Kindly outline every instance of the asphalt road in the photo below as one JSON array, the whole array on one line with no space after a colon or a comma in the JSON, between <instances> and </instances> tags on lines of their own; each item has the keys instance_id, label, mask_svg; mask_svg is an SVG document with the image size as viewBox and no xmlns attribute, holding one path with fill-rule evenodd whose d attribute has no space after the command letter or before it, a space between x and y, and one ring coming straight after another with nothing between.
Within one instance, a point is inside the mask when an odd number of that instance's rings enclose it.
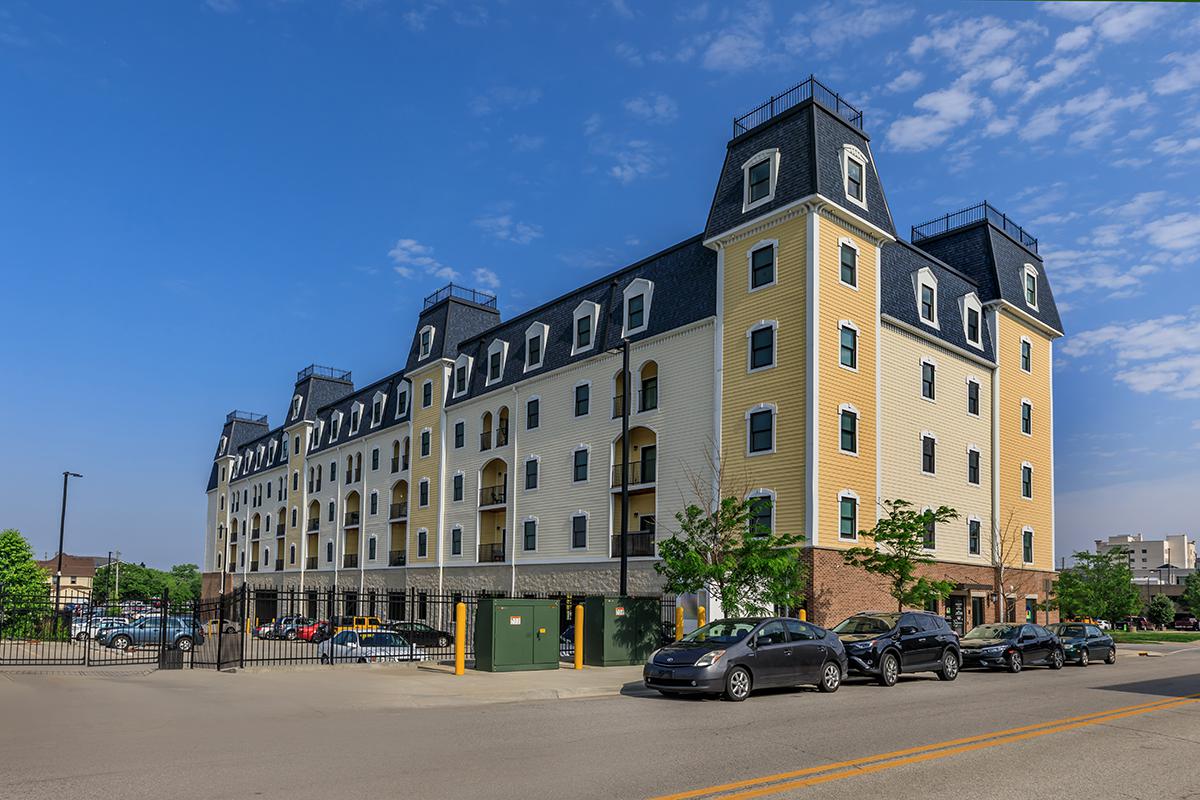
<instances>
[{"instance_id":1,"label":"asphalt road","mask_svg":"<svg viewBox=\"0 0 1200 800\"><path fill-rule=\"evenodd\" d=\"M999 795L1009 798L1088 797L1200 798L1200 698L1200 658L1200 646L1156 658L1139 658L1124 650L1117 664L1051 670L1032 668L1019 675L965 672L953 683L912 676L891 689L851 681L833 696L799 689L755 695L745 703L660 698L630 683L622 695L600 698L426 708L403 707L404 673L361 673L350 667L300 673L221 675L205 672L75 677L0 673L0 798L112 797L117 798L327 798L348 796L446 798L611 798L808 797L970 798Z\"/></svg>"}]
</instances>

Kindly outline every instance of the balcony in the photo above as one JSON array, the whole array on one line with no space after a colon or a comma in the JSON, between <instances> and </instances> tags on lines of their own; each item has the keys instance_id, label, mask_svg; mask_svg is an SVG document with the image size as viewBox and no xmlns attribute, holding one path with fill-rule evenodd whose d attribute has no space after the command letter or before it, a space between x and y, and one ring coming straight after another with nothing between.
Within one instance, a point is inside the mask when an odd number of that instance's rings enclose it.
<instances>
[{"instance_id":1,"label":"balcony","mask_svg":"<svg viewBox=\"0 0 1200 800\"><path fill-rule=\"evenodd\" d=\"M626 465L614 464L612 471L612 488L620 488L627 467L628 469L628 482L630 486L655 483L656 477L656 462L632 462Z\"/></svg>"},{"instance_id":2,"label":"balcony","mask_svg":"<svg viewBox=\"0 0 1200 800\"><path fill-rule=\"evenodd\" d=\"M285 533L285 523L279 523L276 527L276 537L284 537Z\"/></svg>"},{"instance_id":3,"label":"balcony","mask_svg":"<svg viewBox=\"0 0 1200 800\"><path fill-rule=\"evenodd\" d=\"M344 527L357 527L360 523L360 512L347 512L344 517Z\"/></svg>"},{"instance_id":4,"label":"balcony","mask_svg":"<svg viewBox=\"0 0 1200 800\"><path fill-rule=\"evenodd\" d=\"M259 565L257 561L253 561L250 565L249 570L251 572L255 572L259 571Z\"/></svg>"},{"instance_id":5,"label":"balcony","mask_svg":"<svg viewBox=\"0 0 1200 800\"><path fill-rule=\"evenodd\" d=\"M259 540L260 536L260 529L252 529L251 536L251 540Z\"/></svg>"},{"instance_id":6,"label":"balcony","mask_svg":"<svg viewBox=\"0 0 1200 800\"><path fill-rule=\"evenodd\" d=\"M402 502L390 504L389 516L389 520L395 520L406 519L408 516L408 501L402 501Z\"/></svg>"},{"instance_id":7,"label":"balcony","mask_svg":"<svg viewBox=\"0 0 1200 800\"><path fill-rule=\"evenodd\" d=\"M305 561L305 568L309 570L314 570L318 568L318 556L308 556Z\"/></svg>"},{"instance_id":8,"label":"balcony","mask_svg":"<svg viewBox=\"0 0 1200 800\"><path fill-rule=\"evenodd\" d=\"M508 425L501 423L497 429L496 434L496 448L507 446L509 437Z\"/></svg>"},{"instance_id":9,"label":"balcony","mask_svg":"<svg viewBox=\"0 0 1200 800\"><path fill-rule=\"evenodd\" d=\"M397 457L393 457L391 460L391 472L396 473L400 471L400 459Z\"/></svg>"},{"instance_id":10,"label":"balcony","mask_svg":"<svg viewBox=\"0 0 1200 800\"><path fill-rule=\"evenodd\" d=\"M315 533L319 531L320 520L315 518L308 521L307 531L310 533Z\"/></svg>"},{"instance_id":11,"label":"balcony","mask_svg":"<svg viewBox=\"0 0 1200 800\"><path fill-rule=\"evenodd\" d=\"M424 308L428 309L442 301L452 297L463 299L469 302L489 308L497 309L497 299L494 294L461 286L451 283L424 298Z\"/></svg>"},{"instance_id":12,"label":"balcony","mask_svg":"<svg viewBox=\"0 0 1200 800\"><path fill-rule=\"evenodd\" d=\"M229 540L230 544L236 544L238 540L238 533L235 531L231 532Z\"/></svg>"},{"instance_id":13,"label":"balcony","mask_svg":"<svg viewBox=\"0 0 1200 800\"><path fill-rule=\"evenodd\" d=\"M284 567L284 560L281 558L277 558L275 561L275 571L283 571Z\"/></svg>"},{"instance_id":14,"label":"balcony","mask_svg":"<svg viewBox=\"0 0 1200 800\"><path fill-rule=\"evenodd\" d=\"M406 566L407 559L405 550L394 550L389 552L389 566Z\"/></svg>"},{"instance_id":15,"label":"balcony","mask_svg":"<svg viewBox=\"0 0 1200 800\"><path fill-rule=\"evenodd\" d=\"M613 398L613 403L612 418L617 419L622 417L624 413L624 395L615 395Z\"/></svg>"},{"instance_id":16,"label":"balcony","mask_svg":"<svg viewBox=\"0 0 1200 800\"><path fill-rule=\"evenodd\" d=\"M655 535L653 531L629 531L626 536L627 556L632 557L651 557L655 555ZM621 554L621 533L612 534L612 558L619 558Z\"/></svg>"},{"instance_id":17,"label":"balcony","mask_svg":"<svg viewBox=\"0 0 1200 800\"><path fill-rule=\"evenodd\" d=\"M501 563L505 561L505 548L504 543L479 544L479 563Z\"/></svg>"},{"instance_id":18,"label":"balcony","mask_svg":"<svg viewBox=\"0 0 1200 800\"><path fill-rule=\"evenodd\" d=\"M229 564L227 568L227 572L231 574L235 573L235 567L233 564Z\"/></svg>"},{"instance_id":19,"label":"balcony","mask_svg":"<svg viewBox=\"0 0 1200 800\"><path fill-rule=\"evenodd\" d=\"M479 506L483 507L499 505L504 505L506 502L506 485L481 487L479 497Z\"/></svg>"},{"instance_id":20,"label":"balcony","mask_svg":"<svg viewBox=\"0 0 1200 800\"><path fill-rule=\"evenodd\" d=\"M486 451L491 449L491 430L480 433L480 451Z\"/></svg>"},{"instance_id":21,"label":"balcony","mask_svg":"<svg viewBox=\"0 0 1200 800\"><path fill-rule=\"evenodd\" d=\"M358 566L358 554L344 554L342 567L346 569L357 568Z\"/></svg>"}]
</instances>

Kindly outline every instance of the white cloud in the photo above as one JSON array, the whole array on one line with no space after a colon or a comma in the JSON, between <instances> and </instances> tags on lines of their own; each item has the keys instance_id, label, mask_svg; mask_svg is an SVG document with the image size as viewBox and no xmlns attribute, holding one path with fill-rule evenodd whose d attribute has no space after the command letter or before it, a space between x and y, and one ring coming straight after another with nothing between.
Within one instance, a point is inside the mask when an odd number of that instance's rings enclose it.
<instances>
[{"instance_id":1,"label":"white cloud","mask_svg":"<svg viewBox=\"0 0 1200 800\"><path fill-rule=\"evenodd\" d=\"M1200 137L1181 138L1171 137L1162 137L1154 141L1152 148L1155 152L1161 155L1177 156L1200 151Z\"/></svg>"},{"instance_id":2,"label":"white cloud","mask_svg":"<svg viewBox=\"0 0 1200 800\"><path fill-rule=\"evenodd\" d=\"M657 161L654 148L649 142L642 140L632 140L622 146L615 148L611 154L615 162L609 169L608 174L622 184L626 185L641 177L649 176L657 171Z\"/></svg>"},{"instance_id":3,"label":"white cloud","mask_svg":"<svg viewBox=\"0 0 1200 800\"><path fill-rule=\"evenodd\" d=\"M544 234L540 225L515 221L507 212L479 217L472 223L494 238L519 244L528 244Z\"/></svg>"},{"instance_id":4,"label":"white cloud","mask_svg":"<svg viewBox=\"0 0 1200 800\"><path fill-rule=\"evenodd\" d=\"M481 267L472 270L472 276L476 285L487 289L494 290L498 289L501 284L499 277L495 271Z\"/></svg>"},{"instance_id":5,"label":"white cloud","mask_svg":"<svg viewBox=\"0 0 1200 800\"><path fill-rule=\"evenodd\" d=\"M394 271L403 278L411 278L415 276L418 269L427 274L452 282L460 277L460 273L436 260L432 255L433 249L412 238L403 238L398 241L388 254L395 264Z\"/></svg>"},{"instance_id":6,"label":"white cloud","mask_svg":"<svg viewBox=\"0 0 1200 800\"><path fill-rule=\"evenodd\" d=\"M1145 31L1155 26L1164 17L1164 10L1161 5L1153 3L1114 3L1105 8L1094 20L1097 37L1117 43L1124 43L1132 40Z\"/></svg>"},{"instance_id":7,"label":"white cloud","mask_svg":"<svg viewBox=\"0 0 1200 800\"><path fill-rule=\"evenodd\" d=\"M1063 353L1071 359L1094 358L1115 366L1114 378L1136 393L1159 393L1186 399L1200 398L1200 307L1185 314L1174 314L1146 320L1115 323L1073 335L1063 346Z\"/></svg>"},{"instance_id":8,"label":"white cloud","mask_svg":"<svg viewBox=\"0 0 1200 800\"><path fill-rule=\"evenodd\" d=\"M793 16L788 27L793 33L784 36L783 45L789 52L809 56L814 52L821 53L838 52L849 42L857 43L908 21L914 13L913 8L894 4L877 3L872 0L841 0L807 8Z\"/></svg>"},{"instance_id":9,"label":"white cloud","mask_svg":"<svg viewBox=\"0 0 1200 800\"><path fill-rule=\"evenodd\" d=\"M898 93L908 91L914 88L922 82L924 75L920 71L913 69L909 69L902 72L885 86L889 91Z\"/></svg>"},{"instance_id":10,"label":"white cloud","mask_svg":"<svg viewBox=\"0 0 1200 800\"><path fill-rule=\"evenodd\" d=\"M539 150L545 142L545 137L526 134L515 134L509 138L510 145L515 152L531 152Z\"/></svg>"},{"instance_id":11,"label":"white cloud","mask_svg":"<svg viewBox=\"0 0 1200 800\"><path fill-rule=\"evenodd\" d=\"M609 0L609 4L614 13L618 16L627 19L633 19L634 13L625 0Z\"/></svg>"},{"instance_id":12,"label":"white cloud","mask_svg":"<svg viewBox=\"0 0 1200 800\"><path fill-rule=\"evenodd\" d=\"M644 58L639 50L633 45L627 42L618 42L614 47L614 52L617 58L633 66L640 67L644 65Z\"/></svg>"},{"instance_id":13,"label":"white cloud","mask_svg":"<svg viewBox=\"0 0 1200 800\"><path fill-rule=\"evenodd\" d=\"M675 15L676 21L687 23L703 22L709 15L709 2L702 2L693 6L679 9Z\"/></svg>"},{"instance_id":14,"label":"white cloud","mask_svg":"<svg viewBox=\"0 0 1200 800\"><path fill-rule=\"evenodd\" d=\"M761 0L747 5L742 12L732 17L706 47L702 60L703 66L708 70L735 73L760 67L779 59L778 51L763 45L772 29L773 15L769 4Z\"/></svg>"},{"instance_id":15,"label":"white cloud","mask_svg":"<svg viewBox=\"0 0 1200 800\"><path fill-rule=\"evenodd\" d=\"M1085 25L1081 25L1068 32L1063 34L1058 37L1055 43L1055 52L1069 52L1074 51L1086 46L1091 40L1093 33L1092 28Z\"/></svg>"},{"instance_id":16,"label":"white cloud","mask_svg":"<svg viewBox=\"0 0 1200 800\"><path fill-rule=\"evenodd\" d=\"M1073 57L1062 57L1050 59L1051 69L1026 84L1022 97L1022 101L1028 101L1045 90L1056 87L1064 83L1082 71L1094 58L1094 51L1089 51Z\"/></svg>"},{"instance_id":17,"label":"white cloud","mask_svg":"<svg viewBox=\"0 0 1200 800\"><path fill-rule=\"evenodd\" d=\"M1200 212L1183 212L1174 214L1146 223L1144 230L1148 241L1153 245L1166 251L1192 253L1200 247Z\"/></svg>"},{"instance_id":18,"label":"white cloud","mask_svg":"<svg viewBox=\"0 0 1200 800\"><path fill-rule=\"evenodd\" d=\"M653 93L624 101L624 106L631 114L653 123L666 123L674 120L678 115L678 107L673 99L663 93Z\"/></svg>"},{"instance_id":19,"label":"white cloud","mask_svg":"<svg viewBox=\"0 0 1200 800\"><path fill-rule=\"evenodd\" d=\"M1009 133L1016 128L1018 121L1014 115L994 118L988 121L984 131L986 136L1001 136Z\"/></svg>"},{"instance_id":20,"label":"white cloud","mask_svg":"<svg viewBox=\"0 0 1200 800\"><path fill-rule=\"evenodd\" d=\"M1175 64L1168 72L1155 80L1152 85L1155 93L1162 95L1171 95L1190 90L1200 85L1200 58L1196 57L1195 53L1172 53L1162 59L1163 63Z\"/></svg>"},{"instance_id":21,"label":"white cloud","mask_svg":"<svg viewBox=\"0 0 1200 800\"><path fill-rule=\"evenodd\" d=\"M476 96L470 101L469 106L471 113L477 116L486 116L497 112L519 110L534 105L541 99L542 93L541 89L534 87L526 88L507 86L498 86Z\"/></svg>"},{"instance_id":22,"label":"white cloud","mask_svg":"<svg viewBox=\"0 0 1200 800\"><path fill-rule=\"evenodd\" d=\"M924 150L944 143L954 130L972 118L977 112L977 99L974 94L964 87L957 85L923 95L914 102L914 107L924 113L902 117L893 122L887 132L887 141L893 148L903 151L915 151Z\"/></svg>"},{"instance_id":23,"label":"white cloud","mask_svg":"<svg viewBox=\"0 0 1200 800\"><path fill-rule=\"evenodd\" d=\"M1117 96L1107 88L1101 88L1039 109L1021 129L1019 135L1023 140L1034 141L1056 134L1069 119L1078 120L1077 130L1069 137L1072 144L1088 147L1109 141L1121 115L1145 106L1147 98L1145 93L1138 92Z\"/></svg>"},{"instance_id":24,"label":"white cloud","mask_svg":"<svg viewBox=\"0 0 1200 800\"><path fill-rule=\"evenodd\" d=\"M584 120L583 126L583 130L585 137L591 137L598 133L602 122L602 117L598 114L592 114Z\"/></svg>"}]
</instances>

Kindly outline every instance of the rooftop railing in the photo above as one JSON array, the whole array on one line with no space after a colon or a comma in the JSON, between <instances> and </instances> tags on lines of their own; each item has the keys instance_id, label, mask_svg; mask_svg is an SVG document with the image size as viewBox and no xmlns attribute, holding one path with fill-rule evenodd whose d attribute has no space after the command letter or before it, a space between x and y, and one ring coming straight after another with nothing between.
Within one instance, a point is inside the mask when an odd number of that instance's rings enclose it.
<instances>
[{"instance_id":1,"label":"rooftop railing","mask_svg":"<svg viewBox=\"0 0 1200 800\"><path fill-rule=\"evenodd\" d=\"M226 421L228 423L236 421L242 421L266 425L268 421L268 414L258 414L239 410L235 410L228 413Z\"/></svg>"},{"instance_id":2,"label":"rooftop railing","mask_svg":"<svg viewBox=\"0 0 1200 800\"><path fill-rule=\"evenodd\" d=\"M986 220L1035 253L1038 253L1038 240L985 200L979 204L947 214L911 228L911 241L915 244L922 240L930 238Z\"/></svg>"},{"instance_id":3,"label":"rooftop railing","mask_svg":"<svg viewBox=\"0 0 1200 800\"><path fill-rule=\"evenodd\" d=\"M859 130L863 130L863 117L862 112L841 98L839 94L830 89L810 75L808 79L790 88L781 94L771 96L769 100L745 114L734 119L733 124L733 136L736 137L764 123L807 100L814 99L834 112L848 123Z\"/></svg>"},{"instance_id":4,"label":"rooftop railing","mask_svg":"<svg viewBox=\"0 0 1200 800\"><path fill-rule=\"evenodd\" d=\"M424 300L424 308L429 308L449 298L453 297L461 299L490 308L497 308L497 299L495 295L488 292L473 289L451 283L446 286L427 296Z\"/></svg>"},{"instance_id":5,"label":"rooftop railing","mask_svg":"<svg viewBox=\"0 0 1200 800\"><path fill-rule=\"evenodd\" d=\"M297 372L297 383L311 377L317 377L348 382L352 381L351 371L312 364Z\"/></svg>"}]
</instances>

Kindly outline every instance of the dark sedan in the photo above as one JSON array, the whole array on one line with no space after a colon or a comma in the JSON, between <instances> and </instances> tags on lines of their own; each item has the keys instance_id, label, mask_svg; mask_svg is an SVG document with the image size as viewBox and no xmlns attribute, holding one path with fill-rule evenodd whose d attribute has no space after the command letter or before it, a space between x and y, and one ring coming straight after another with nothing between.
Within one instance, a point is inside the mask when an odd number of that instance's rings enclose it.
<instances>
[{"instance_id":1,"label":"dark sedan","mask_svg":"<svg viewBox=\"0 0 1200 800\"><path fill-rule=\"evenodd\" d=\"M1040 664L1055 669L1061 669L1065 661L1064 647L1056 635L1045 628L1033 624L999 623L976 626L962 638L961 646L964 667L1004 668L1013 673L1018 673L1027 665Z\"/></svg>"},{"instance_id":2,"label":"dark sedan","mask_svg":"<svg viewBox=\"0 0 1200 800\"><path fill-rule=\"evenodd\" d=\"M665 695L688 694L722 694L731 701L744 701L753 689L813 684L825 693L838 690L847 668L844 647L835 635L814 625L791 618L735 618L715 621L654 652L644 668L644 685Z\"/></svg>"},{"instance_id":3,"label":"dark sedan","mask_svg":"<svg viewBox=\"0 0 1200 800\"><path fill-rule=\"evenodd\" d=\"M1103 660L1110 665L1116 662L1116 647L1113 638L1093 624L1077 623L1058 623L1047 626L1059 639L1063 646L1065 658L1081 666L1087 666L1092 660Z\"/></svg>"},{"instance_id":4,"label":"dark sedan","mask_svg":"<svg viewBox=\"0 0 1200 800\"><path fill-rule=\"evenodd\" d=\"M398 633L407 641L423 647L449 647L454 641L453 635L449 632L438 630L426 624L413 621L386 622L381 627Z\"/></svg>"},{"instance_id":5,"label":"dark sedan","mask_svg":"<svg viewBox=\"0 0 1200 800\"><path fill-rule=\"evenodd\" d=\"M957 677L961 663L958 636L949 626L945 619L933 613L920 611L900 612L864 612L847 618L833 629L846 647L851 673L875 678L882 686L894 686L901 673L935 672L940 680L951 681Z\"/></svg>"}]
</instances>

